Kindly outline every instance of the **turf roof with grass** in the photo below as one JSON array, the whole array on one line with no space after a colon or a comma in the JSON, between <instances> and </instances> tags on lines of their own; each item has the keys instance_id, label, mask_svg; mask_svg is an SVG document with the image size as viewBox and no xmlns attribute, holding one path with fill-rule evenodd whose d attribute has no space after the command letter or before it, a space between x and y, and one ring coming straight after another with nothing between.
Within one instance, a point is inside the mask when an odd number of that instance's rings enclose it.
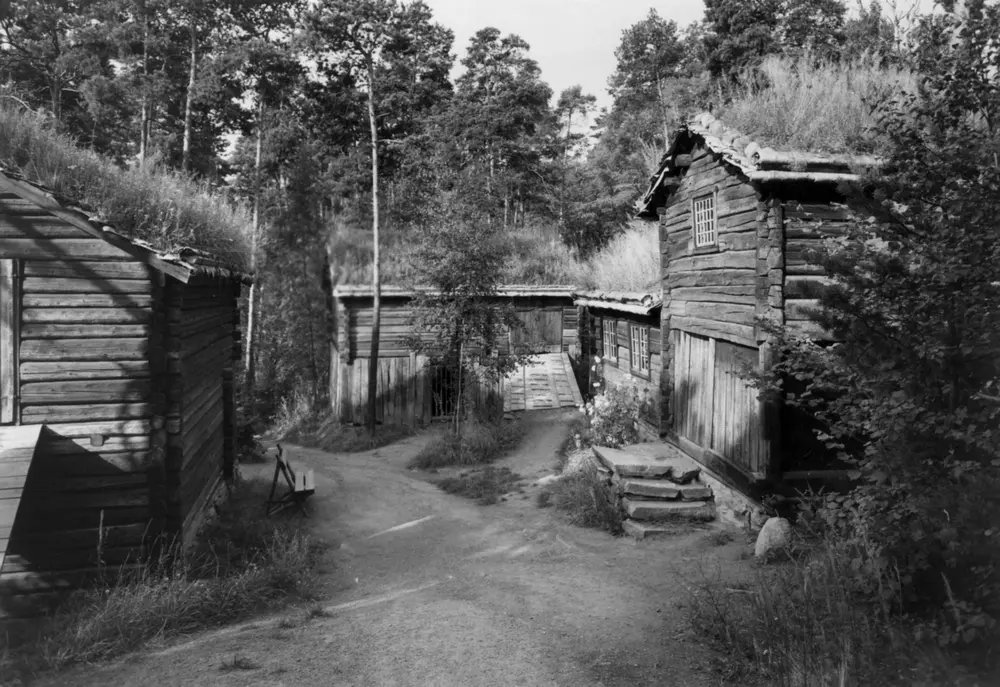
<instances>
[{"instance_id":1,"label":"turf roof with grass","mask_svg":"<svg viewBox=\"0 0 1000 687\"><path fill-rule=\"evenodd\" d=\"M222 267L242 273L250 271L249 216L246 208L214 194L207 185L182 174L161 169L122 168L92 151L80 147L68 136L56 131L52 121L44 116L7 106L0 106L0 167L6 173L48 190L63 206L80 211L95 224L109 227L131 240L145 242L159 252L179 255L193 251L213 259Z\"/></svg>"}]
</instances>

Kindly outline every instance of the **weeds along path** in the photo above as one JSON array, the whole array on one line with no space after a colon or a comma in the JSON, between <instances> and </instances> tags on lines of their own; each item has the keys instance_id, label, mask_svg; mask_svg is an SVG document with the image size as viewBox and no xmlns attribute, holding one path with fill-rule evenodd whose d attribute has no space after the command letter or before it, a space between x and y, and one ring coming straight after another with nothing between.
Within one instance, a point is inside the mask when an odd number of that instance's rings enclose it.
<instances>
[{"instance_id":1,"label":"weeds along path","mask_svg":"<svg viewBox=\"0 0 1000 687\"><path fill-rule=\"evenodd\" d=\"M309 523L314 535L331 544L324 563L327 599L310 614L302 609L204 635L103 668L77 671L45 684L88 685L352 685L363 686L592 685L657 685L698 686L718 683L708 672L706 651L689 638L678 603L688 594L671 570L683 572L706 554L721 560L738 556L738 547L711 547L710 532L694 529L667 540L637 542L569 526L550 510L534 506L534 490L489 508L440 491L420 473L405 468L427 439L419 436L364 454L336 454L291 447L292 464L313 467L318 480ZM522 418L525 436L517 453L499 462L533 481L552 470L556 451L565 437L572 411L545 411Z\"/></svg>"}]
</instances>

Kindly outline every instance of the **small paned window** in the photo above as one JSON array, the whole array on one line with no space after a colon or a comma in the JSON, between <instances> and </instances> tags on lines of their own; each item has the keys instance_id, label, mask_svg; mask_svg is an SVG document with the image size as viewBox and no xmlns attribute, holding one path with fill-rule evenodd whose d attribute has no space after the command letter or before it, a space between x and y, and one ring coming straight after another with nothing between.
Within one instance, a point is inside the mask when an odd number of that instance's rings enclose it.
<instances>
[{"instance_id":1,"label":"small paned window","mask_svg":"<svg viewBox=\"0 0 1000 687\"><path fill-rule=\"evenodd\" d=\"M696 248L715 245L717 241L716 213L713 193L693 200L693 216L694 242Z\"/></svg>"},{"instance_id":2,"label":"small paned window","mask_svg":"<svg viewBox=\"0 0 1000 687\"><path fill-rule=\"evenodd\" d=\"M617 362L616 320L606 319L603 322L603 352L606 359Z\"/></svg>"},{"instance_id":3,"label":"small paned window","mask_svg":"<svg viewBox=\"0 0 1000 687\"><path fill-rule=\"evenodd\" d=\"M650 367L649 344L649 328L642 326L630 325L631 343L631 369L644 375L648 375Z\"/></svg>"}]
</instances>

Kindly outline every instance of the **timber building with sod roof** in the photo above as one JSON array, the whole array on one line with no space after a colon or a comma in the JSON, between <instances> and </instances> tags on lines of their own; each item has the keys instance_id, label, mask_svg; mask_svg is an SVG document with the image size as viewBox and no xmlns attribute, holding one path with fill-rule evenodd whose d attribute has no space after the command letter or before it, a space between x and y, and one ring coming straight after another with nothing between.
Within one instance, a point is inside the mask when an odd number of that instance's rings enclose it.
<instances>
[{"instance_id":1,"label":"timber building with sod roof","mask_svg":"<svg viewBox=\"0 0 1000 687\"><path fill-rule=\"evenodd\" d=\"M103 569L142 563L154 541L190 541L208 504L235 460L233 364L239 350L239 297L248 276L232 266L192 249L166 252L119 232L41 187L11 172L0 173L0 616L37 612Z\"/></svg>"},{"instance_id":2,"label":"timber building with sod roof","mask_svg":"<svg viewBox=\"0 0 1000 687\"><path fill-rule=\"evenodd\" d=\"M660 435L741 490L751 494L797 479L838 475L834 465L825 462L805 423L780 403L766 404L758 400L758 391L747 384L740 371L772 365L771 336L765 323L781 324L821 342L832 338L812 321L817 292L826 281L821 267L809 260L810 251L821 248L825 238L846 236L850 222L848 187L879 162L867 155L836 155L775 151L725 126L708 113L690 122L676 135L640 204L639 217L659 220L662 275L660 322Z\"/></svg>"},{"instance_id":3,"label":"timber building with sod roof","mask_svg":"<svg viewBox=\"0 0 1000 687\"><path fill-rule=\"evenodd\" d=\"M659 386L662 374L661 317L662 302L657 288L655 292L583 291L575 293L575 302L579 309L581 357L581 372L585 377L584 386L591 394L617 387L629 386L638 389L643 399L639 420L639 434L648 440L658 439L662 422Z\"/></svg>"},{"instance_id":4,"label":"timber building with sod roof","mask_svg":"<svg viewBox=\"0 0 1000 687\"><path fill-rule=\"evenodd\" d=\"M491 397L502 398L505 410L511 411L576 406L583 402L572 367L579 353L578 336L578 311L573 301L573 288L569 286L530 286L508 285L498 291L496 299L512 306L523 327L510 330L499 343L497 355L507 355L512 349L537 353L534 363L523 367L495 385L478 382L472 396L476 404L486 403ZM432 365L433 351L416 352L412 348L415 291L397 287L382 287L376 414L377 423L422 426L454 412L457 390L446 369ZM367 413L368 380L373 321L373 295L369 286L344 286L333 290L335 335L331 367L331 399L335 417L346 423L363 423Z\"/></svg>"}]
</instances>

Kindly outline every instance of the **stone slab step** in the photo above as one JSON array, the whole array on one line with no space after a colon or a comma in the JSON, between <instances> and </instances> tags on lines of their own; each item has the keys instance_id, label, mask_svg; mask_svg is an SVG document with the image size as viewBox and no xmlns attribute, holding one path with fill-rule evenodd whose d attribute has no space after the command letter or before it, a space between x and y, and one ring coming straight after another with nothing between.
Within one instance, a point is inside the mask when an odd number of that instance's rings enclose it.
<instances>
[{"instance_id":1,"label":"stone slab step","mask_svg":"<svg viewBox=\"0 0 1000 687\"><path fill-rule=\"evenodd\" d=\"M622 498L622 505L630 519L651 522L677 520L709 521L715 518L714 507L712 503L703 501L651 501Z\"/></svg>"},{"instance_id":2,"label":"stone slab step","mask_svg":"<svg viewBox=\"0 0 1000 687\"><path fill-rule=\"evenodd\" d=\"M697 478L701 467L692 459L669 444L652 442L632 445L622 449L594 446L593 453L599 461L621 477L633 477L660 478L683 483L690 482Z\"/></svg>"},{"instance_id":3,"label":"stone slab step","mask_svg":"<svg viewBox=\"0 0 1000 687\"><path fill-rule=\"evenodd\" d=\"M638 540L663 537L670 535L675 535L679 532L676 524L656 524L629 519L623 522L622 526L625 534Z\"/></svg>"},{"instance_id":4,"label":"stone slab step","mask_svg":"<svg viewBox=\"0 0 1000 687\"><path fill-rule=\"evenodd\" d=\"M687 501L702 501L711 499L713 494L710 488L702 483L696 482L688 484L678 484L665 479L657 479L626 478L618 480L624 494L644 498L671 500L681 499Z\"/></svg>"}]
</instances>

